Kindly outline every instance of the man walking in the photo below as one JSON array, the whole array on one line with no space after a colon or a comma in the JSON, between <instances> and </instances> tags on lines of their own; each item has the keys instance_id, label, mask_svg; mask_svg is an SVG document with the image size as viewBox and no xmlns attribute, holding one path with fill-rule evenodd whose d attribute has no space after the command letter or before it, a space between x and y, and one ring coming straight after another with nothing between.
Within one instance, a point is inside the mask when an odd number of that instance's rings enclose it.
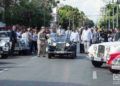
<instances>
[{"instance_id":1,"label":"man walking","mask_svg":"<svg viewBox=\"0 0 120 86\"><path fill-rule=\"evenodd\" d=\"M87 54L88 50L89 47L93 36L90 28L88 30L87 26L83 31L81 38L82 41L84 45L85 54L86 52Z\"/></svg>"}]
</instances>

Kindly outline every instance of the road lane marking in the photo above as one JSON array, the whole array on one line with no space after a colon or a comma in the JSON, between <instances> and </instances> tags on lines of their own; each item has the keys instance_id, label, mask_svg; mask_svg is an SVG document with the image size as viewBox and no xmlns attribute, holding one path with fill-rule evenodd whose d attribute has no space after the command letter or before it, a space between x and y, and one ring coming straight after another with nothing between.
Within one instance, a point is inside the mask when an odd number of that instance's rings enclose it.
<instances>
[{"instance_id":1,"label":"road lane marking","mask_svg":"<svg viewBox=\"0 0 120 86\"><path fill-rule=\"evenodd\" d=\"M95 71L93 71L93 80L97 79L97 72Z\"/></svg>"}]
</instances>

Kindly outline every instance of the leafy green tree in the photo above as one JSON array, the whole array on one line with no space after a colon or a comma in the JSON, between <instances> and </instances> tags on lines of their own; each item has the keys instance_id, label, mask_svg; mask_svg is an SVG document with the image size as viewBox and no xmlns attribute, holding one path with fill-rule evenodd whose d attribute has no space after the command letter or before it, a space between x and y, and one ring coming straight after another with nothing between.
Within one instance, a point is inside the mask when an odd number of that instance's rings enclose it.
<instances>
[{"instance_id":1,"label":"leafy green tree","mask_svg":"<svg viewBox=\"0 0 120 86\"><path fill-rule=\"evenodd\" d=\"M117 27L117 14L118 16L118 22L120 22L120 7L117 13L117 8L118 4L116 3L112 4L107 4L105 8L105 10L103 10L103 14L106 14L102 16L104 17L100 17L102 18L100 19L98 24L100 27L109 28L113 28L113 19L114 21L114 26ZM114 17L113 14L113 8L114 10ZM120 23L118 27L119 29L120 27ZM118 14L118 12L119 12L119 13Z\"/></svg>"},{"instance_id":2,"label":"leafy green tree","mask_svg":"<svg viewBox=\"0 0 120 86\"><path fill-rule=\"evenodd\" d=\"M83 21L84 23L86 19L85 13L84 15L84 12L78 10L78 9L71 6L65 5L66 6L62 7L58 10L59 20L60 25L64 26L63 27L63 28L67 28L69 25L71 29L72 27L73 29L79 27L83 26L84 25ZM85 23L92 25L93 21L91 24L91 21L89 21Z\"/></svg>"},{"instance_id":3,"label":"leafy green tree","mask_svg":"<svg viewBox=\"0 0 120 86\"><path fill-rule=\"evenodd\" d=\"M5 2L4 0L5 9L4 14L5 12L5 23L6 21L7 25L20 24L28 26L41 26L43 25L48 26L50 23L51 17L52 19L51 12L52 6L54 6L55 1L53 0L31 0L31 2L28 0L19 0L19 2L12 2L15 0L11 1L13 0L6 0Z\"/></svg>"}]
</instances>

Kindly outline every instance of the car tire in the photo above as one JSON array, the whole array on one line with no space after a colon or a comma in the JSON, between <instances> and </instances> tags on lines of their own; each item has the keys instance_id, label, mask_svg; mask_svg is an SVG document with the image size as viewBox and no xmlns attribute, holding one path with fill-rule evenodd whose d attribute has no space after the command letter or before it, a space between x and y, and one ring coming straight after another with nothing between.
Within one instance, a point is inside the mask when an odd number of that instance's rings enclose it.
<instances>
[{"instance_id":1,"label":"car tire","mask_svg":"<svg viewBox=\"0 0 120 86\"><path fill-rule=\"evenodd\" d=\"M93 61L92 60L92 64L93 66L98 68L102 66L103 64L103 62Z\"/></svg>"},{"instance_id":2,"label":"car tire","mask_svg":"<svg viewBox=\"0 0 120 86\"><path fill-rule=\"evenodd\" d=\"M8 54L2 54L1 57L1 59L7 59L8 58Z\"/></svg>"},{"instance_id":3,"label":"car tire","mask_svg":"<svg viewBox=\"0 0 120 86\"><path fill-rule=\"evenodd\" d=\"M109 70L112 74L113 73L118 74L120 71L120 70L115 70L110 67Z\"/></svg>"},{"instance_id":4,"label":"car tire","mask_svg":"<svg viewBox=\"0 0 120 86\"><path fill-rule=\"evenodd\" d=\"M48 58L51 59L52 59L52 54L48 54Z\"/></svg>"}]
</instances>

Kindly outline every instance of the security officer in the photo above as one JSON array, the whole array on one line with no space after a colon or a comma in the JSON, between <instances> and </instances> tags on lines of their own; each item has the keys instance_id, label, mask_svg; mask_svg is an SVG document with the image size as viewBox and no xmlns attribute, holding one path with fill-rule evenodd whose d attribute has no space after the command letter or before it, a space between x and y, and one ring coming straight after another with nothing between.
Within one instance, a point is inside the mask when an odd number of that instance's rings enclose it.
<instances>
[{"instance_id":1,"label":"security officer","mask_svg":"<svg viewBox=\"0 0 120 86\"><path fill-rule=\"evenodd\" d=\"M46 38L46 34L44 33L45 31L45 27L42 27L40 31L39 30L38 35L37 45L38 49L38 56L39 58L41 53L43 56L44 57L45 57L46 49L46 40L47 42Z\"/></svg>"}]
</instances>

